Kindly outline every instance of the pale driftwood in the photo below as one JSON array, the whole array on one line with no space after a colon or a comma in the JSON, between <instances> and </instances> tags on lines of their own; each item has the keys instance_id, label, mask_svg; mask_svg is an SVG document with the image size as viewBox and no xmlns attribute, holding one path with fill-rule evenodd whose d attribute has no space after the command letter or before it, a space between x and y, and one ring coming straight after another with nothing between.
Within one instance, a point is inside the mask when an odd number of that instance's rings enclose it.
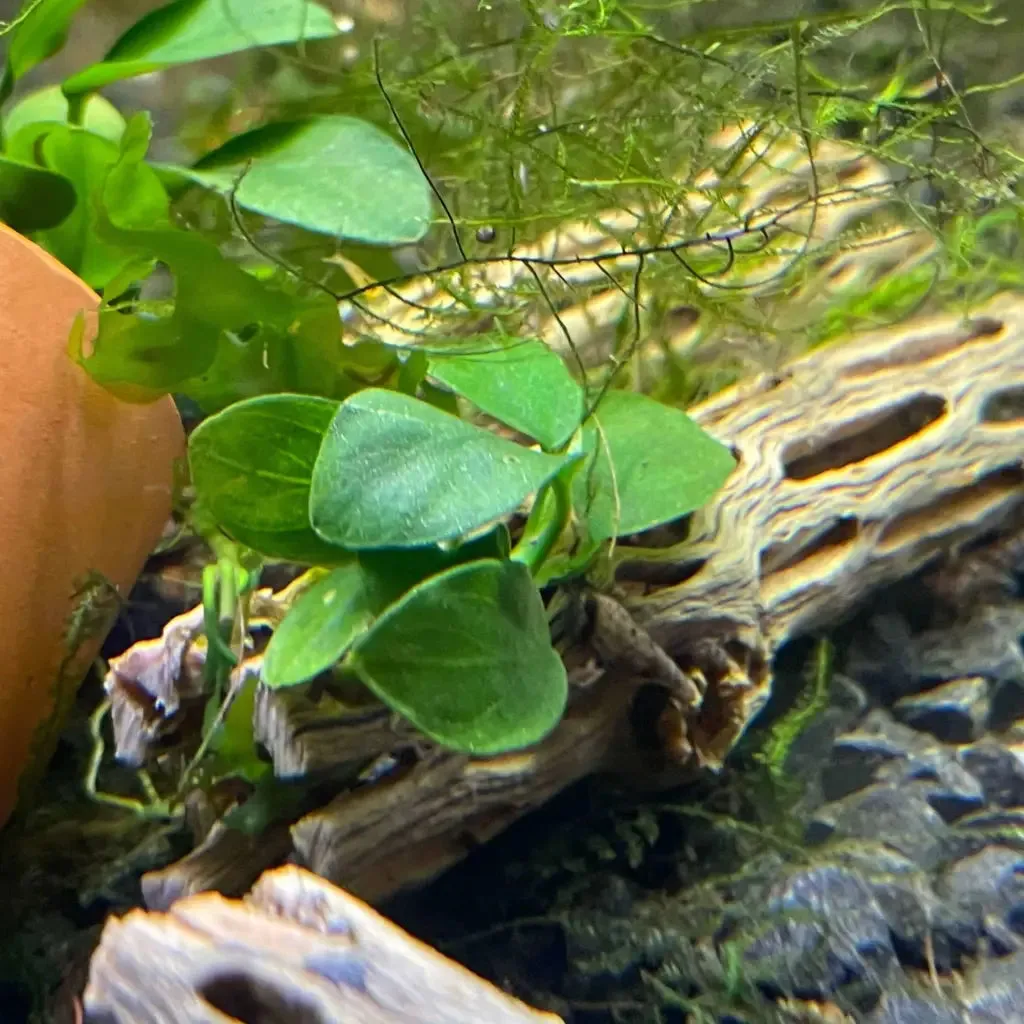
<instances>
[{"instance_id":1,"label":"pale driftwood","mask_svg":"<svg viewBox=\"0 0 1024 1024\"><path fill-rule=\"evenodd\" d=\"M216 822L206 837L191 853L163 869L147 872L142 878L142 890L146 905L152 910L165 910L182 898L202 891L216 891L228 896L238 896L247 891L262 872L281 863L288 857L292 846L286 826L272 826L256 837L237 830L227 828L220 822Z\"/></svg>"},{"instance_id":2,"label":"pale driftwood","mask_svg":"<svg viewBox=\"0 0 1024 1024\"><path fill-rule=\"evenodd\" d=\"M280 776L315 776L340 764L402 752L414 762L378 775L293 826L295 854L315 869L371 898L434 874L463 855L469 843L486 838L572 781L595 770L626 768L649 780L669 780L700 767L717 768L771 694L771 660L783 641L833 624L877 589L982 536L1002 530L1022 503L1024 300L1004 295L969 313L922 319L837 343L719 395L690 413L715 436L732 447L741 461L722 492L686 523L618 546L614 590L563 610L559 644L574 683L567 718L545 742L521 754L470 762L438 753L381 707L348 708L320 684L287 693L258 692L254 728ZM754 264L737 264L729 283L754 288L785 323L791 308L811 316L855 273L863 285L914 266L935 248L927 232L906 229L886 215L892 180L885 166L845 145L823 142L812 167L801 138L740 125L714 140L731 165L737 223L793 240L793 259L835 239L854 220L865 245L846 247L823 260L785 309L771 293L772 273L789 257L777 252L770 267L754 261L769 284L747 279ZM614 211L583 224L565 225L512 259L467 267L461 276L426 278L366 294L342 315L352 332L411 343L431 332L436 315L464 317L469 330L497 306L512 306L557 347L564 326L588 365L603 361L631 292L611 286L593 259L600 255L605 271L637 268L619 244L639 226L635 213ZM175 678L182 698L189 693L188 658L202 659L199 646L181 647L170 633L132 661L130 652L112 662L108 688L122 709L118 751L142 757L173 711ZM564 261L557 275L572 286L557 299L581 303L543 324L516 289L532 257ZM187 893L205 885L230 855L230 837L217 832L176 875L168 892ZM638 687L653 682L664 688L666 706L651 730L661 744L651 752L629 732L629 714ZM694 331L662 323L642 349L644 373L656 366L664 345L693 357ZM661 244L685 229L676 209L643 220ZM256 595L271 626L286 610L292 589ZM708 197L697 191L681 197L680 209L703 209ZM699 187L716 185L711 171ZM258 670L253 658L240 671Z\"/></svg>"},{"instance_id":3,"label":"pale driftwood","mask_svg":"<svg viewBox=\"0 0 1024 1024\"><path fill-rule=\"evenodd\" d=\"M122 918L108 920L92 960L84 1000L86 1020L110 1024L223 1024L259 1021L268 1024L560 1024L560 1017L530 1008L415 939L347 893L298 868L287 867L265 874L244 901L231 901L211 892L175 903L167 913L133 911Z\"/></svg>"},{"instance_id":4,"label":"pale driftwood","mask_svg":"<svg viewBox=\"0 0 1024 1024\"><path fill-rule=\"evenodd\" d=\"M1006 415L1024 380L1024 300L1004 295L989 302L966 322L955 314L922 320L820 351L791 365L783 379L766 376L727 392L694 412L697 420L740 455L739 465L718 498L691 518L687 539L665 549L620 548L618 568L622 604L699 687L700 700L671 703L661 725L676 749L697 764L718 765L771 694L771 659L783 641L831 625L863 602L874 590L923 568L969 542L1017 524L1024 505L1024 415ZM453 841L473 820L509 821L584 774L600 769L623 752L621 724L642 674L629 674L632 641L599 632L596 646L620 665L589 684L551 738L524 754L489 761L470 760L436 786L432 772L407 774L356 794L346 794L293 826L296 853L310 868L376 899L393 890L401 866L417 860L412 847L422 844L415 880L436 873L461 856Z\"/></svg>"},{"instance_id":5,"label":"pale driftwood","mask_svg":"<svg viewBox=\"0 0 1024 1024\"><path fill-rule=\"evenodd\" d=\"M565 651L574 695L564 721L546 741L518 755L470 760L436 753L337 799L293 825L292 840L299 861L371 900L431 876L584 774L626 764L672 780L689 767L718 764L770 695L772 655L786 639L825 627L851 611L876 589L943 558L968 542L1018 527L1024 510L1024 416L1012 412L1024 378L1024 300L1004 295L990 301L966 322L956 315L930 318L824 349L792 365L782 378L768 375L725 393L693 412L697 419L741 456L726 489L688 522L689 538L663 548L622 546L618 553L619 603L606 596L591 596L589 635L570 623ZM654 680L672 694L659 726L669 757L641 752L629 731L629 709L638 686ZM344 720L328 719L337 760L347 759ZM179 880L183 894L207 883L198 858L195 872ZM641 622L662 646L635 630Z\"/></svg>"},{"instance_id":6,"label":"pale driftwood","mask_svg":"<svg viewBox=\"0 0 1024 1024\"><path fill-rule=\"evenodd\" d=\"M330 770L338 764L340 750L346 759L359 760L394 750L409 742L411 732L377 703L370 703L361 710L341 703L326 689L314 696L310 685L275 691L261 685L257 690L253 717L254 737L264 747L274 763L275 773L282 778L307 776Z\"/></svg>"}]
</instances>

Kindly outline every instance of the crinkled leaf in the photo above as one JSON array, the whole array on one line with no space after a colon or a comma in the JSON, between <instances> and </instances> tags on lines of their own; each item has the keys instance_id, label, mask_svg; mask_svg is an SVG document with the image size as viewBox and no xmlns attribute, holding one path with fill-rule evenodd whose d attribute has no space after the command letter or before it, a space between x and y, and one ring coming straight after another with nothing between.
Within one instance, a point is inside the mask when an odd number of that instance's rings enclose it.
<instances>
[{"instance_id":1,"label":"crinkled leaf","mask_svg":"<svg viewBox=\"0 0 1024 1024\"><path fill-rule=\"evenodd\" d=\"M0 220L24 235L53 227L69 216L75 205L75 189L72 183L62 175L30 164L0 156Z\"/></svg>"},{"instance_id":2,"label":"crinkled leaf","mask_svg":"<svg viewBox=\"0 0 1024 1024\"><path fill-rule=\"evenodd\" d=\"M340 365L342 348L336 305L329 296L296 297L257 279L226 258L212 242L193 232L176 229L125 231L107 222L96 225L102 236L144 257L162 262L174 276L176 300L172 311L162 316L147 310L130 313L106 309L100 311L97 337L89 349L83 349L80 337L72 338L71 353L96 381L125 401L148 402L173 391L195 400L206 413L217 411L236 401L266 393L295 392L341 398L351 390Z\"/></svg>"},{"instance_id":3,"label":"crinkled leaf","mask_svg":"<svg viewBox=\"0 0 1024 1024\"><path fill-rule=\"evenodd\" d=\"M62 86L68 95L96 90L116 81L168 67L221 56L256 47L279 45L331 37L339 33L331 14L324 7L306 0L176 0L142 17L117 41L102 61L72 76Z\"/></svg>"},{"instance_id":4,"label":"crinkled leaf","mask_svg":"<svg viewBox=\"0 0 1024 1024\"><path fill-rule=\"evenodd\" d=\"M707 502L722 485L736 464L728 448L706 433L682 411L638 393L609 391L584 431L584 448L588 453L588 463L574 476L574 506L585 517L592 542L641 531L685 515Z\"/></svg>"},{"instance_id":5,"label":"crinkled leaf","mask_svg":"<svg viewBox=\"0 0 1024 1024\"><path fill-rule=\"evenodd\" d=\"M4 151L6 155L29 161L34 159L35 141L53 123L68 124L70 104L58 84L37 90L22 97L3 117L3 127L5 139ZM87 97L83 104L79 125L87 131L118 144L125 129L125 120L117 109L103 96L98 94Z\"/></svg>"},{"instance_id":6,"label":"crinkled leaf","mask_svg":"<svg viewBox=\"0 0 1024 1024\"><path fill-rule=\"evenodd\" d=\"M473 339L472 344L461 343L449 353L436 353L433 342L428 372L431 376L467 399L486 413L535 439L546 449L555 449L569 438L580 422L584 409L583 391L559 356L539 340L522 340L493 333Z\"/></svg>"},{"instance_id":7,"label":"crinkled leaf","mask_svg":"<svg viewBox=\"0 0 1024 1024\"><path fill-rule=\"evenodd\" d=\"M384 701L436 742L453 749L483 756L523 748L539 741L555 727L567 703L567 681L563 664L551 645L544 606L526 568L517 562L486 560L463 565L426 580L389 608L370 630L359 637L346 661L362 680Z\"/></svg>"},{"instance_id":8,"label":"crinkled leaf","mask_svg":"<svg viewBox=\"0 0 1024 1024\"><path fill-rule=\"evenodd\" d=\"M349 554L325 542L309 527L308 514L310 481L319 448L337 408L337 402L318 397L286 394L264 396L237 403L203 421L189 439L189 464L198 500L228 535L268 557L286 559L311 564L329 564L349 560Z\"/></svg>"},{"instance_id":9,"label":"crinkled leaf","mask_svg":"<svg viewBox=\"0 0 1024 1024\"><path fill-rule=\"evenodd\" d=\"M152 262L146 255L129 250L102 236L96 223L108 216L121 226L130 227L157 225L168 222L168 197L152 169L143 160L149 129L146 115L137 115L118 144L78 127L52 123L38 144L42 159L50 170L60 173L72 182L76 196L75 208L60 224L38 235L36 240L58 259L94 288L102 289L129 266L136 266L142 274ZM145 133L141 148L136 136Z\"/></svg>"},{"instance_id":10,"label":"crinkled leaf","mask_svg":"<svg viewBox=\"0 0 1024 1024\"><path fill-rule=\"evenodd\" d=\"M24 18L19 21L9 41L5 76L12 84L33 68L59 51L65 44L71 22L77 10L85 4L88 0L44 0L25 12ZM23 10L32 0L24 0Z\"/></svg>"},{"instance_id":11,"label":"crinkled leaf","mask_svg":"<svg viewBox=\"0 0 1024 1024\"><path fill-rule=\"evenodd\" d=\"M467 423L410 396L381 389L366 389L347 399L337 411L314 467L310 504L310 522L325 540L352 549L419 546L457 538L511 512L529 495L541 488L569 459L535 452Z\"/></svg>"},{"instance_id":12,"label":"crinkled leaf","mask_svg":"<svg viewBox=\"0 0 1024 1024\"><path fill-rule=\"evenodd\" d=\"M422 239L431 221L431 191L411 152L372 124L348 116L323 116L265 126L234 138L190 168L177 168L200 184L234 194L238 204L269 217L319 233L389 247Z\"/></svg>"}]
</instances>

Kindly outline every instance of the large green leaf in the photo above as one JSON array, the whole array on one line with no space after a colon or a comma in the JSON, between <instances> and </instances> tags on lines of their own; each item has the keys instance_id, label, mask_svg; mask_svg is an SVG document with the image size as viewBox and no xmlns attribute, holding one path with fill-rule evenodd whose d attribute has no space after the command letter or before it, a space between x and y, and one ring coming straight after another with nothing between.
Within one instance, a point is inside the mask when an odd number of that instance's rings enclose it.
<instances>
[{"instance_id":1,"label":"large green leaf","mask_svg":"<svg viewBox=\"0 0 1024 1024\"><path fill-rule=\"evenodd\" d=\"M432 342L428 371L431 376L467 399L488 414L535 439L546 449L556 449L569 438L580 422L584 409L583 390L570 374L563 360L539 340L522 340L495 333L490 333L454 347L450 353L437 353Z\"/></svg>"},{"instance_id":2,"label":"large green leaf","mask_svg":"<svg viewBox=\"0 0 1024 1024\"><path fill-rule=\"evenodd\" d=\"M75 190L73 184L63 175L26 163L0 156L0 220L22 234L27 234L56 226L71 213L75 205Z\"/></svg>"},{"instance_id":3,"label":"large green leaf","mask_svg":"<svg viewBox=\"0 0 1024 1024\"><path fill-rule=\"evenodd\" d=\"M93 91L119 80L177 65L221 56L257 47L286 44L338 35L338 29L330 13L323 7L307 0L176 0L142 17L118 40L102 61L74 75L63 83L67 95Z\"/></svg>"},{"instance_id":4,"label":"large green leaf","mask_svg":"<svg viewBox=\"0 0 1024 1024\"><path fill-rule=\"evenodd\" d=\"M24 16L20 18L9 42L4 80L12 84L33 68L60 50L66 41L70 24L77 10L85 4L88 0L44 0L36 4L31 0L25 0L23 7Z\"/></svg>"},{"instance_id":5,"label":"large green leaf","mask_svg":"<svg viewBox=\"0 0 1024 1024\"><path fill-rule=\"evenodd\" d=\"M136 115L119 144L75 126L55 123L49 126L39 143L42 159L48 168L63 175L73 183L77 201L73 212L58 225L38 235L36 239L61 262L94 288L101 289L132 265L143 274L150 264L150 259L106 239L97 228L97 221L108 216L122 227L147 227L167 223L169 200L154 171L143 160L148 142L149 128L147 115Z\"/></svg>"},{"instance_id":6,"label":"large green leaf","mask_svg":"<svg viewBox=\"0 0 1024 1024\"><path fill-rule=\"evenodd\" d=\"M594 542L641 531L685 515L707 502L724 482L736 464L728 448L706 433L682 411L637 393L613 391L606 395L584 432L584 448L588 453L588 464L574 476L574 504L585 516L590 536Z\"/></svg>"},{"instance_id":7,"label":"large green leaf","mask_svg":"<svg viewBox=\"0 0 1024 1024\"><path fill-rule=\"evenodd\" d=\"M226 533L265 556L315 564L332 564L349 560L351 556L321 539L310 527L308 517L310 480L321 443L339 403L319 397L286 394L264 396L237 403L203 421L189 439L189 464L198 499Z\"/></svg>"},{"instance_id":8,"label":"large green leaf","mask_svg":"<svg viewBox=\"0 0 1024 1024\"><path fill-rule=\"evenodd\" d=\"M474 426L407 395L380 389L366 389L343 401L330 427L314 468L310 502L310 522L325 540L352 549L419 546L454 539L512 512L527 496L541 488L570 458L535 452Z\"/></svg>"},{"instance_id":9,"label":"large green leaf","mask_svg":"<svg viewBox=\"0 0 1024 1024\"><path fill-rule=\"evenodd\" d=\"M357 640L346 662L381 699L436 742L453 749L483 756L523 748L541 740L557 723L567 703L567 681L563 664L551 645L544 606L526 568L517 562L486 560L456 567L413 588Z\"/></svg>"},{"instance_id":10,"label":"large green leaf","mask_svg":"<svg viewBox=\"0 0 1024 1024\"><path fill-rule=\"evenodd\" d=\"M238 136L190 168L175 168L202 185L234 193L238 204L266 216L323 234L391 247L420 240L430 226L431 194L428 184L410 152L372 124L348 116L324 116L265 126Z\"/></svg>"}]
</instances>

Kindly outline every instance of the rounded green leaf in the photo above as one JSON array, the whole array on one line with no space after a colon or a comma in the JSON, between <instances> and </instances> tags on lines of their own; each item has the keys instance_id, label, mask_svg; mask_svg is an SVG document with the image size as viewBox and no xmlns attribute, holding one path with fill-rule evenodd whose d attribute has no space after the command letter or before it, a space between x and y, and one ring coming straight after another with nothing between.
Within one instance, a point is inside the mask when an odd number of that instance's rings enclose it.
<instances>
[{"instance_id":1,"label":"rounded green leaf","mask_svg":"<svg viewBox=\"0 0 1024 1024\"><path fill-rule=\"evenodd\" d=\"M6 155L23 159L31 159L34 149L34 142L39 134L45 133L48 124L57 123L68 124L70 104L58 85L51 85L23 96L3 117ZM115 143L119 142L125 128L125 120L116 108L103 96L94 93L84 101L79 124L85 130ZM31 125L37 130L27 132L19 138L19 134Z\"/></svg>"},{"instance_id":2,"label":"rounded green leaf","mask_svg":"<svg viewBox=\"0 0 1024 1024\"><path fill-rule=\"evenodd\" d=\"M264 657L262 677L268 686L275 688L297 685L311 679L340 659L358 634L365 630L373 620L376 611L366 575L358 562L354 561L332 571L301 596L275 631Z\"/></svg>"},{"instance_id":3,"label":"rounded green leaf","mask_svg":"<svg viewBox=\"0 0 1024 1024\"><path fill-rule=\"evenodd\" d=\"M494 334L474 338L470 346L463 343L449 353L432 352L428 371L431 376L467 399L487 414L533 438L548 450L559 447L570 437L579 424L584 412L583 391L559 356L540 340L522 340Z\"/></svg>"},{"instance_id":4,"label":"rounded green leaf","mask_svg":"<svg viewBox=\"0 0 1024 1024\"><path fill-rule=\"evenodd\" d=\"M483 558L503 558L508 549L508 535L503 526L480 538L446 550L435 546L413 549L365 551L350 563L329 573L301 596L275 631L266 652L263 667L263 680L271 687L285 687L300 684L314 677L342 658L354 639L372 623L373 619L409 590L424 580L456 565Z\"/></svg>"},{"instance_id":5,"label":"rounded green leaf","mask_svg":"<svg viewBox=\"0 0 1024 1024\"><path fill-rule=\"evenodd\" d=\"M221 56L257 47L287 44L335 36L339 31L329 11L320 5L306 0L176 0L143 16L115 43L103 61L76 74L64 82L63 89L69 95L96 90L115 81L172 66Z\"/></svg>"},{"instance_id":6,"label":"rounded green leaf","mask_svg":"<svg viewBox=\"0 0 1024 1024\"><path fill-rule=\"evenodd\" d=\"M573 489L575 507L585 516L592 542L597 542L636 532L676 519L705 504L722 485L736 464L728 448L706 433L682 411L638 393L613 391L606 395L584 432L584 448L592 462L575 475Z\"/></svg>"},{"instance_id":7,"label":"rounded green leaf","mask_svg":"<svg viewBox=\"0 0 1024 1024\"><path fill-rule=\"evenodd\" d=\"M454 539L512 512L527 496L538 490L571 459L532 451L465 422L412 397L383 389L365 389L348 398L339 408L326 435L313 471L309 508L311 525L324 540L353 550L389 547L414 547Z\"/></svg>"},{"instance_id":8,"label":"rounded green leaf","mask_svg":"<svg viewBox=\"0 0 1024 1024\"><path fill-rule=\"evenodd\" d=\"M259 397L234 404L200 424L189 439L189 463L198 498L224 531L237 540L267 556L314 564L336 564L350 557L322 539L309 527L308 514L310 481L320 444L338 406L331 400L307 396L284 394Z\"/></svg>"},{"instance_id":9,"label":"rounded green leaf","mask_svg":"<svg viewBox=\"0 0 1024 1024\"><path fill-rule=\"evenodd\" d=\"M455 750L483 756L518 749L540 741L558 723L567 701L567 681L563 663L551 645L544 606L526 568L517 562L484 560L462 565L426 580L389 608L368 632L357 639L347 662L376 695L436 742Z\"/></svg>"},{"instance_id":10,"label":"rounded green leaf","mask_svg":"<svg viewBox=\"0 0 1024 1024\"><path fill-rule=\"evenodd\" d=\"M290 223L318 233L380 245L394 246L419 241L430 227L431 191L412 154L373 124L339 114L269 125L236 137L189 168L178 169L200 184L226 192L233 191L239 205L280 221Z\"/></svg>"}]
</instances>

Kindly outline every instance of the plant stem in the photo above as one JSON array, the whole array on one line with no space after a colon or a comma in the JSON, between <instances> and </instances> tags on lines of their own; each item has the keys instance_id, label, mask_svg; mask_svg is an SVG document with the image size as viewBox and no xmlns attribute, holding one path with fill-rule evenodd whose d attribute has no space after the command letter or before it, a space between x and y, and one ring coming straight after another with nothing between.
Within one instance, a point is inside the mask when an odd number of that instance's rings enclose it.
<instances>
[{"instance_id":1,"label":"plant stem","mask_svg":"<svg viewBox=\"0 0 1024 1024\"><path fill-rule=\"evenodd\" d=\"M539 492L520 539L511 552L510 557L526 565L532 575L536 575L568 523L571 509L568 479L560 473ZM549 496L553 502L553 509L549 507Z\"/></svg>"}]
</instances>

